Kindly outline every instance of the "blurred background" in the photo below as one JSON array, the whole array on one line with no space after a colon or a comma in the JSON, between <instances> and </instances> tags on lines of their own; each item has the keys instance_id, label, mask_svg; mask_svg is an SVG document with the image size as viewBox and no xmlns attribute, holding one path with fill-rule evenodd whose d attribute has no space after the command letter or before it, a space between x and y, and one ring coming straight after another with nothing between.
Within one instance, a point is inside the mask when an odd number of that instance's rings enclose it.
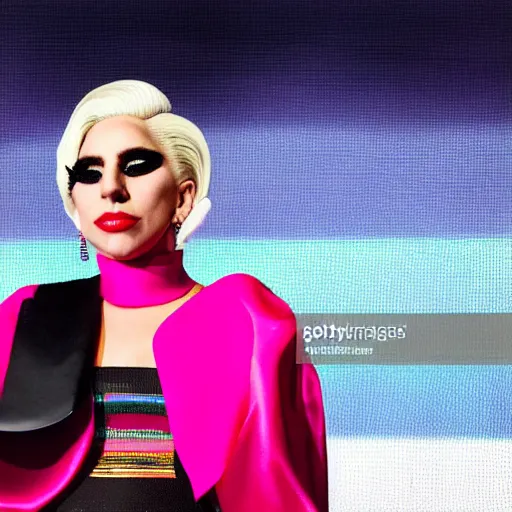
<instances>
[{"instance_id":1,"label":"blurred background","mask_svg":"<svg viewBox=\"0 0 512 512\"><path fill-rule=\"evenodd\" d=\"M1 1L0 43L0 301L22 285L85 277L97 273L95 258L81 263L78 234L65 214L55 182L57 145L73 108L90 89L117 79L140 79L154 84L170 97L174 113L187 117L203 130L212 154L211 214L185 250L186 267L192 277L206 285L228 273L247 272L258 277L300 313L509 313L512 298L512 172L512 6L509 1L423 0L324 0L215 0L93 0ZM508 366L340 365L319 365L329 437L330 503L332 511L456 511L512 509L512 369Z\"/></svg>"}]
</instances>

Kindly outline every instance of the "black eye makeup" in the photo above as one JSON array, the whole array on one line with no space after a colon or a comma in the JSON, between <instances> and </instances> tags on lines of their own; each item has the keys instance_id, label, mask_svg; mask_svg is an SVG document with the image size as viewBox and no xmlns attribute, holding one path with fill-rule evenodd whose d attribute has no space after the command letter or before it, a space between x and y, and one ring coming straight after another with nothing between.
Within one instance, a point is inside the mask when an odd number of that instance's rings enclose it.
<instances>
[{"instance_id":1,"label":"black eye makeup","mask_svg":"<svg viewBox=\"0 0 512 512\"><path fill-rule=\"evenodd\" d=\"M122 173L129 177L136 177L148 174L162 166L164 158L159 152L141 147L129 149L121 153L118 157L118 166ZM69 178L68 189L70 194L76 183L91 184L97 183L101 180L102 172L99 168L104 167L104 160L100 157L91 156L79 159L71 169L66 166Z\"/></svg>"},{"instance_id":2,"label":"black eye makeup","mask_svg":"<svg viewBox=\"0 0 512 512\"><path fill-rule=\"evenodd\" d=\"M96 157L84 157L86 158L79 159L71 169L66 166L66 169L68 173L68 189L70 194L76 183L93 184L99 182L102 176L102 172L96 168L103 166L103 159Z\"/></svg>"},{"instance_id":3,"label":"black eye makeup","mask_svg":"<svg viewBox=\"0 0 512 512\"><path fill-rule=\"evenodd\" d=\"M148 174L162 166L164 160L162 155L156 151L143 148L136 148L125 151L120 155L119 166L122 171L126 176L135 177Z\"/></svg>"}]
</instances>

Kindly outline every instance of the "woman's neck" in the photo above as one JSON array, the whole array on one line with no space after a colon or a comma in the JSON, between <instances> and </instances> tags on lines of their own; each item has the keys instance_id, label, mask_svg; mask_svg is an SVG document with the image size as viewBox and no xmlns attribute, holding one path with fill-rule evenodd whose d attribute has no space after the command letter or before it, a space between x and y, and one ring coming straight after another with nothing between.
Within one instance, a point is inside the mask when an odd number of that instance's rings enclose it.
<instances>
[{"instance_id":1,"label":"woman's neck","mask_svg":"<svg viewBox=\"0 0 512 512\"><path fill-rule=\"evenodd\" d=\"M153 255L149 254L133 260L121 261L112 259L97 253L97 260L100 273L100 292L105 301L116 306L130 308L136 308L162 305L173 301L187 294L197 283L189 277L183 266L183 250L173 250Z\"/></svg>"}]
</instances>

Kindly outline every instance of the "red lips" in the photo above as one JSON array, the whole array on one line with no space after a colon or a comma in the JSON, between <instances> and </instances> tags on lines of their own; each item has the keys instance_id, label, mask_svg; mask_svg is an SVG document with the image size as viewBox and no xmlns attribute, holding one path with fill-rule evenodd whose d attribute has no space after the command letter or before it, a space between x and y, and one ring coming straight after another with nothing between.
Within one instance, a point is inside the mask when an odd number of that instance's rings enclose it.
<instances>
[{"instance_id":1,"label":"red lips","mask_svg":"<svg viewBox=\"0 0 512 512\"><path fill-rule=\"evenodd\" d=\"M140 219L140 218L128 214L124 212L115 212L117 213L106 212L101 216L93 222L103 231L110 232L118 232L125 231L133 227Z\"/></svg>"}]
</instances>

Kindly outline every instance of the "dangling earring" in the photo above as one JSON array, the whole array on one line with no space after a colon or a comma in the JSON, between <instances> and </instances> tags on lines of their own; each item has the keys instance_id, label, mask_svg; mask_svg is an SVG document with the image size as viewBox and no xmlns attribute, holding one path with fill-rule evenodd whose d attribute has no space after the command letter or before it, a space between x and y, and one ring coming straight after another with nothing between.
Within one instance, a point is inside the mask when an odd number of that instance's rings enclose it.
<instances>
[{"instance_id":1,"label":"dangling earring","mask_svg":"<svg viewBox=\"0 0 512 512\"><path fill-rule=\"evenodd\" d=\"M89 260L89 256L87 247L87 243L85 238L81 231L79 232L80 246L80 254L81 260L85 262Z\"/></svg>"},{"instance_id":2,"label":"dangling earring","mask_svg":"<svg viewBox=\"0 0 512 512\"><path fill-rule=\"evenodd\" d=\"M181 227L181 224L180 223L176 223L174 227L175 232L175 236L177 236Z\"/></svg>"}]
</instances>

